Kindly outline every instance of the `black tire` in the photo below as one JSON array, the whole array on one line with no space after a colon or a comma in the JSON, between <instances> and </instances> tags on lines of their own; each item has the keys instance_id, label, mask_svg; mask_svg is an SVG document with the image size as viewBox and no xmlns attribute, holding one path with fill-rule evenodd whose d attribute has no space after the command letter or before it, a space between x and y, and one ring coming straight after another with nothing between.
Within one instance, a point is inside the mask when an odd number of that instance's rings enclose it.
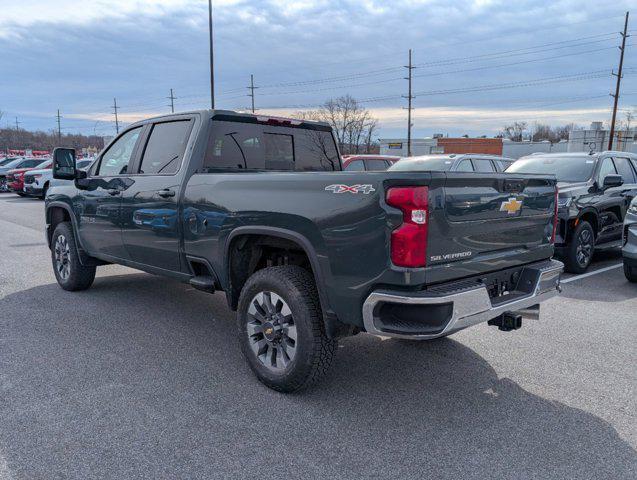
<instances>
[{"instance_id":1,"label":"black tire","mask_svg":"<svg viewBox=\"0 0 637 480\"><path fill-rule=\"evenodd\" d=\"M94 280L96 272L96 266L85 266L80 263L78 256L72 225L68 222L61 222L56 227L52 236L51 249L52 263L55 276L58 283L64 290L71 291L76 291L88 289L92 284Z\"/></svg>"},{"instance_id":2,"label":"black tire","mask_svg":"<svg viewBox=\"0 0 637 480\"><path fill-rule=\"evenodd\" d=\"M237 322L240 347L250 367L259 380L269 388L282 392L295 392L307 388L319 380L329 369L337 348L337 341L326 337L320 303L314 280L311 274L299 266L280 266L266 268L258 271L249 278L243 288L240 296L237 315ZM278 312L272 315L262 308L257 311L258 295L263 299L267 297L271 310ZM264 332L272 333L271 325L278 325L280 338L268 339ZM281 343L289 342L293 352L293 358L277 349L281 348ZM283 303L292 312L284 318L282 307L276 308ZM294 338L288 336L290 328L283 328L282 324L294 327ZM279 368L277 360L281 357L288 364ZM273 305L270 299L278 297L277 304ZM255 333L256 324L262 331ZM248 334L249 329L254 333ZM248 312L253 309L254 314Z\"/></svg>"},{"instance_id":3,"label":"black tire","mask_svg":"<svg viewBox=\"0 0 637 480\"><path fill-rule=\"evenodd\" d=\"M623 267L625 276L628 281L633 283L637 283L637 269L636 267L632 267L630 266L624 261Z\"/></svg>"},{"instance_id":4,"label":"black tire","mask_svg":"<svg viewBox=\"0 0 637 480\"><path fill-rule=\"evenodd\" d=\"M24 192L17 191L13 192L15 193L19 196L21 197L25 197L26 196Z\"/></svg>"},{"instance_id":5,"label":"black tire","mask_svg":"<svg viewBox=\"0 0 637 480\"><path fill-rule=\"evenodd\" d=\"M46 198L46 194L48 190L49 186L49 185L48 181L43 187L42 194L41 193L41 198L44 199Z\"/></svg>"},{"instance_id":6,"label":"black tire","mask_svg":"<svg viewBox=\"0 0 637 480\"><path fill-rule=\"evenodd\" d=\"M564 259L566 272L580 274L585 272L588 268L591 262L593 256L595 243L595 238L593 229L589 223L585 221L581 221L574 230L571 241L568 245L566 255Z\"/></svg>"}]
</instances>

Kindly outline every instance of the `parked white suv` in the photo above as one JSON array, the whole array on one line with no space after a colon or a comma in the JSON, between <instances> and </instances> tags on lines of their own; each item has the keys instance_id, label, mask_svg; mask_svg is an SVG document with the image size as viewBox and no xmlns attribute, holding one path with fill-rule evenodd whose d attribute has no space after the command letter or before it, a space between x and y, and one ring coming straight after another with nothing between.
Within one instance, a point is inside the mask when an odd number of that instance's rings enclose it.
<instances>
[{"instance_id":1,"label":"parked white suv","mask_svg":"<svg viewBox=\"0 0 637 480\"><path fill-rule=\"evenodd\" d=\"M24 176L24 184L23 191L25 195L30 196L45 198L50 182L52 179L52 168L47 169L31 170L26 172ZM93 161L93 159L88 159L84 160L78 160L76 167L79 170L85 170L89 168Z\"/></svg>"}]
</instances>

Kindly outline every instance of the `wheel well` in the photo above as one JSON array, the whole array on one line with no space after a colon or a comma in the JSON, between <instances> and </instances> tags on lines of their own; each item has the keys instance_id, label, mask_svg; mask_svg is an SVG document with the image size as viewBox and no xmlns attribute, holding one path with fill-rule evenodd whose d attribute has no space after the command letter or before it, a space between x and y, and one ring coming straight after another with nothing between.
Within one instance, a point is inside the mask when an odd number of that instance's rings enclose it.
<instances>
[{"instance_id":1,"label":"wheel well","mask_svg":"<svg viewBox=\"0 0 637 480\"><path fill-rule=\"evenodd\" d=\"M59 207L51 207L47 212L48 222L50 226L47 233L49 246L50 246L52 238L53 233L57 225L62 222L69 221L70 223L71 219L69 213L65 208Z\"/></svg>"},{"instance_id":2,"label":"wheel well","mask_svg":"<svg viewBox=\"0 0 637 480\"><path fill-rule=\"evenodd\" d=\"M593 230L595 236L596 238L599 230L598 219L598 218L596 213L592 212L585 212L579 219L580 221L584 221L588 222L591 226Z\"/></svg>"},{"instance_id":3,"label":"wheel well","mask_svg":"<svg viewBox=\"0 0 637 480\"><path fill-rule=\"evenodd\" d=\"M240 293L247 279L256 271L270 266L289 265L297 265L309 271L316 280L309 257L301 245L292 240L269 235L245 234L233 239L228 252L228 273L229 287L227 291L228 301L232 309L236 310Z\"/></svg>"}]
</instances>

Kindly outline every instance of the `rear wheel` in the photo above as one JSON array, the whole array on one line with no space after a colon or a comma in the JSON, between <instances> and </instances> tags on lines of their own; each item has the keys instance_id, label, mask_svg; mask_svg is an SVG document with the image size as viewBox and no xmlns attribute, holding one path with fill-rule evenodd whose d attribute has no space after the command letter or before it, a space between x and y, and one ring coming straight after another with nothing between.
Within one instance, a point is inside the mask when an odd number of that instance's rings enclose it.
<instances>
[{"instance_id":1,"label":"rear wheel","mask_svg":"<svg viewBox=\"0 0 637 480\"><path fill-rule=\"evenodd\" d=\"M41 198L44 199L46 198L46 194L48 190L49 186L48 182L43 186L42 195L41 193Z\"/></svg>"},{"instance_id":2,"label":"rear wheel","mask_svg":"<svg viewBox=\"0 0 637 480\"><path fill-rule=\"evenodd\" d=\"M573 234L571 242L568 246L565 261L565 271L572 273L582 273L586 271L591 262L594 253L595 241L594 232L590 224L585 221L581 221L577 226Z\"/></svg>"},{"instance_id":3,"label":"rear wheel","mask_svg":"<svg viewBox=\"0 0 637 480\"><path fill-rule=\"evenodd\" d=\"M295 392L308 387L321 378L330 368L338 342L326 337L319 299L313 277L303 268L296 266L281 266L267 268L258 271L250 277L243 288L240 296L237 316L239 340L242 351L256 377L268 387L281 392Z\"/></svg>"},{"instance_id":4,"label":"rear wheel","mask_svg":"<svg viewBox=\"0 0 637 480\"><path fill-rule=\"evenodd\" d=\"M637 267L633 267L629 265L624 261L623 267L625 276L628 281L630 282L637 283Z\"/></svg>"},{"instance_id":5,"label":"rear wheel","mask_svg":"<svg viewBox=\"0 0 637 480\"><path fill-rule=\"evenodd\" d=\"M56 227L52 237L51 248L52 262L54 271L58 284L64 289L70 291L75 291L88 289L92 284L94 280L96 272L96 266L85 266L81 264L79 260L72 225L68 222L61 222Z\"/></svg>"}]
</instances>

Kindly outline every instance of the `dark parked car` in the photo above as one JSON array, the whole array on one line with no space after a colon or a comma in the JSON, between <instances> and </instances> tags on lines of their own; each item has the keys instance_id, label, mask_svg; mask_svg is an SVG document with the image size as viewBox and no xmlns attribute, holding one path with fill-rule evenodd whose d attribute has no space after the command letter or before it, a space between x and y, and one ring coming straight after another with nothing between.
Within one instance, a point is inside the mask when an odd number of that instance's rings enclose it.
<instances>
[{"instance_id":1,"label":"dark parked car","mask_svg":"<svg viewBox=\"0 0 637 480\"><path fill-rule=\"evenodd\" d=\"M607 151L598 153L571 153L537 154L521 158L507 169L507 173L552 173L557 177L559 190L558 209L559 222L556 240L556 254L565 260L566 271L577 273L586 271L596 250L621 247L623 222L631 200L637 195L637 156L631 153Z\"/></svg>"},{"instance_id":2,"label":"dark parked car","mask_svg":"<svg viewBox=\"0 0 637 480\"><path fill-rule=\"evenodd\" d=\"M623 256L624 272L627 279L632 282L637 282L637 196L630 205L624 221L623 240L623 249L622 247Z\"/></svg>"},{"instance_id":3,"label":"dark parked car","mask_svg":"<svg viewBox=\"0 0 637 480\"><path fill-rule=\"evenodd\" d=\"M344 171L384 171L396 162L402 157L396 156L378 155L367 154L363 155L342 155L342 166Z\"/></svg>"},{"instance_id":4,"label":"dark parked car","mask_svg":"<svg viewBox=\"0 0 637 480\"><path fill-rule=\"evenodd\" d=\"M433 154L421 156L407 157L402 159L390 168L391 171L446 171L469 172L501 172L505 171L507 167L513 163L514 159L495 155L473 154Z\"/></svg>"},{"instance_id":5,"label":"dark parked car","mask_svg":"<svg viewBox=\"0 0 637 480\"><path fill-rule=\"evenodd\" d=\"M230 308L237 311L237 331L242 350L254 374L267 386L282 391L296 391L309 385L327 371L336 350L337 338L362 331L383 336L424 340L445 336L484 321L505 331L520 328L523 315L536 312L540 302L557 294L562 263L552 260L556 193L555 180L551 175L467 174L424 172L343 172L331 128L327 124L219 111L201 111L149 119L129 126L107 146L87 173L76 169L73 149L55 149L53 177L60 180L52 184L46 197L46 228L56 280L68 291L90 288L98 265L115 263L184 281L205 292L224 291Z\"/></svg>"}]
</instances>

